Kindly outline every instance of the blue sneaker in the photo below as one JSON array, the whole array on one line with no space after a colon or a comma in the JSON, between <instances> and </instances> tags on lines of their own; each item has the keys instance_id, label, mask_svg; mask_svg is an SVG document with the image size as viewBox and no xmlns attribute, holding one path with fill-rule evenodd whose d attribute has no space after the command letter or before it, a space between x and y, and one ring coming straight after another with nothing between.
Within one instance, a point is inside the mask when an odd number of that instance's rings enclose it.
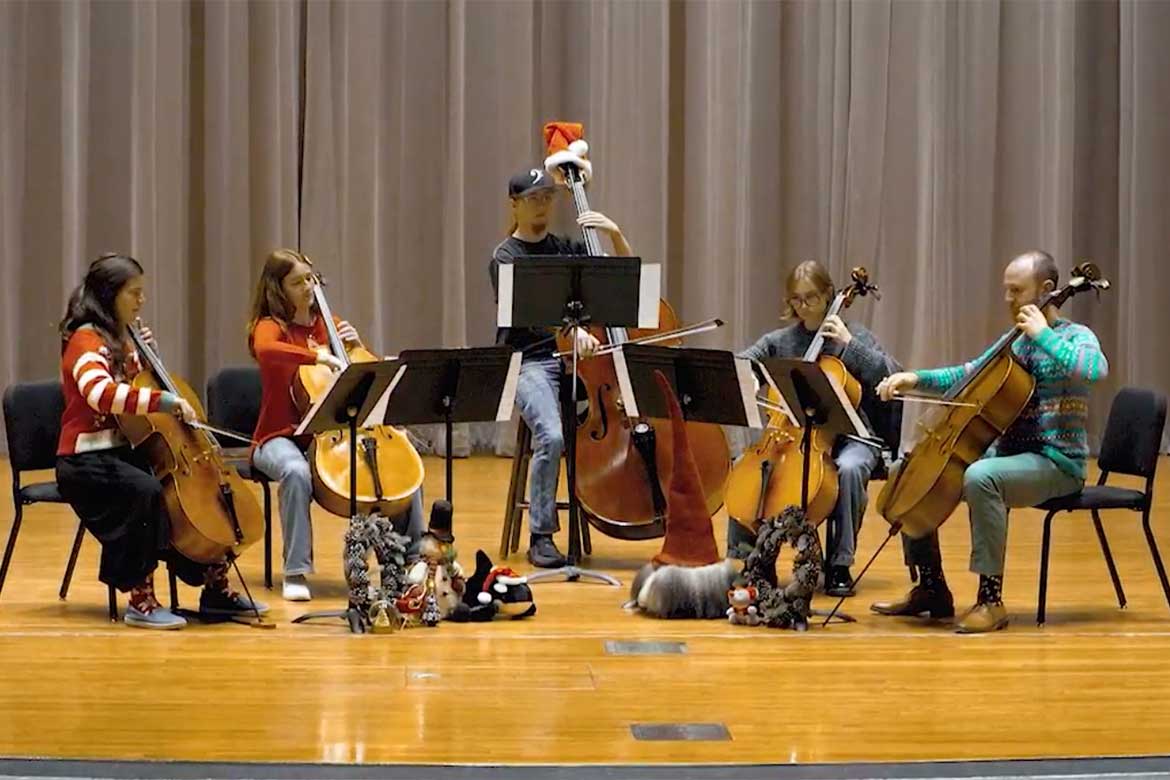
<instances>
[{"instance_id":1,"label":"blue sneaker","mask_svg":"<svg viewBox=\"0 0 1170 780\"><path fill-rule=\"evenodd\" d=\"M200 612L211 615L246 615L263 614L270 610L268 606L262 602L251 600L245 595L234 592L227 592L220 590L211 590L204 588L201 593L200 602Z\"/></svg>"},{"instance_id":2,"label":"blue sneaker","mask_svg":"<svg viewBox=\"0 0 1170 780\"><path fill-rule=\"evenodd\" d=\"M161 630L177 630L186 626L187 622L184 618L171 612L168 608L161 606L156 606L148 612L144 612L128 604L123 620L126 625L134 627Z\"/></svg>"}]
</instances>

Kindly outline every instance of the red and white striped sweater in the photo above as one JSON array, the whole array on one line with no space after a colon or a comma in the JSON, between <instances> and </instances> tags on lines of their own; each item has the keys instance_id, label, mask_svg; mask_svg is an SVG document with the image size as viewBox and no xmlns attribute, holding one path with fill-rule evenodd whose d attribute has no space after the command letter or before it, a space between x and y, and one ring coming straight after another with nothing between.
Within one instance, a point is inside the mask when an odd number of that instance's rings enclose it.
<instances>
[{"instance_id":1,"label":"red and white striped sweater","mask_svg":"<svg viewBox=\"0 0 1170 780\"><path fill-rule=\"evenodd\" d=\"M127 441L118 427L114 415L172 411L177 406L178 398L167 391L132 388L129 383L142 369L136 349L128 343L124 349L123 365L111 367L112 353L102 336L90 326L83 326L73 333L62 354L62 380L65 403L57 454L66 455L109 449L126 445Z\"/></svg>"}]
</instances>

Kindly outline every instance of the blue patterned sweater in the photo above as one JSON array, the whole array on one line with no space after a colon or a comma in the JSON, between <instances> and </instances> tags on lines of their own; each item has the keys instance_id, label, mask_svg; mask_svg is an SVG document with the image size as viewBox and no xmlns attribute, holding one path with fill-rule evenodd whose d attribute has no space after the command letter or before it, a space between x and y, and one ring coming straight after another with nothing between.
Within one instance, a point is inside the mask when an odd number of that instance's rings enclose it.
<instances>
[{"instance_id":1,"label":"blue patterned sweater","mask_svg":"<svg viewBox=\"0 0 1170 780\"><path fill-rule=\"evenodd\" d=\"M1062 471L1084 480L1088 447L1086 424L1090 385L1108 375L1108 363L1093 332L1088 327L1058 318L1034 339L1023 334L1011 345L1014 355L1036 380L1035 392L1022 413L995 444L994 455L1010 455L1028 452L1043 454L1055 462ZM990 349L979 358L959 366L917 371L919 390L942 394L958 382L990 353Z\"/></svg>"}]
</instances>

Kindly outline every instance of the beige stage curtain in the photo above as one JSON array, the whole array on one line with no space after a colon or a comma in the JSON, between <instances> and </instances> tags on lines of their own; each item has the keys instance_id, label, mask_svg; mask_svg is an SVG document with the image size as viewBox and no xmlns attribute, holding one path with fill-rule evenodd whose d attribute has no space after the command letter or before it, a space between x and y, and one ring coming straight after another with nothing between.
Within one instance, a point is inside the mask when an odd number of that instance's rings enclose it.
<instances>
[{"instance_id":1,"label":"beige stage curtain","mask_svg":"<svg viewBox=\"0 0 1170 780\"><path fill-rule=\"evenodd\" d=\"M1170 51L1170 3L1154 0L764 2L617 0L519 0L374 2L310 0L303 3L11 3L0 5L0 230L10 344L0 361L0 381L47 375L56 361L51 324L84 259L102 248L129 248L155 267L154 317L177 367L199 381L220 365L245 359L239 329L256 263L271 244L299 242L332 281L330 300L378 350L491 343L495 326L486 264L506 225L504 185L510 171L540 162L539 126L551 118L584 121L597 169L590 200L621 224L639 255L664 263L669 297L685 321L720 315L729 326L697 343L738 349L777 323L782 275L796 261L819 258L843 281L852 265L867 265L884 299L860 302L848 316L869 326L905 366L935 366L973 357L1008 325L998 284L1003 265L1014 253L1036 246L1052 250L1065 270L1083 257L1095 260L1116 285L1099 301L1075 300L1068 311L1098 332L1113 370L1096 395L1093 431L1099 436L1111 391L1123 384L1170 387L1170 361L1160 341L1170 322L1162 301L1170 220ZM298 222L296 173L304 165Z\"/></svg>"},{"instance_id":2,"label":"beige stage curtain","mask_svg":"<svg viewBox=\"0 0 1170 780\"><path fill-rule=\"evenodd\" d=\"M10 2L0 3L0 250L4 282L0 291L7 335L0 359L0 383L56 375L60 355L56 324L89 259L104 251L130 252L147 266L149 285L145 318L153 325L171 371L189 378L196 389L219 367L248 360L244 329L258 257L275 243L296 242L298 136L301 71L301 7L292 3L182 2Z\"/></svg>"}]
</instances>

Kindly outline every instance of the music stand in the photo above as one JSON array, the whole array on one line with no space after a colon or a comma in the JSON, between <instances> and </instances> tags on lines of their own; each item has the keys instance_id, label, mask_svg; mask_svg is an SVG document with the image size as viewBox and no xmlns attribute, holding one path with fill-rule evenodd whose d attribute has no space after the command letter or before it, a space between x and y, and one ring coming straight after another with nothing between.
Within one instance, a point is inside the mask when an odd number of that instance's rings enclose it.
<instances>
[{"instance_id":1,"label":"music stand","mask_svg":"<svg viewBox=\"0 0 1170 780\"><path fill-rule=\"evenodd\" d=\"M831 380L818 363L797 358L778 358L763 361L762 370L766 381L777 390L785 410L803 430L801 447L806 456L803 460L801 492L801 510L807 514L810 467L809 453L814 430L819 428L828 432L835 439L842 436L881 450L886 445L871 434L847 396L844 389ZM838 616L845 622L855 622L855 618L843 613ZM832 523L826 530L827 542L832 542ZM828 616L826 623L838 612L835 608Z\"/></svg>"},{"instance_id":2,"label":"music stand","mask_svg":"<svg viewBox=\"0 0 1170 780\"><path fill-rule=\"evenodd\" d=\"M654 378L655 371L661 371L675 390L685 420L741 427L762 428L763 424L755 398L755 391L751 373L751 362L728 351L712 349L667 347L639 344L624 344L614 353L614 361L624 408L630 417L669 419L669 407Z\"/></svg>"},{"instance_id":3,"label":"music stand","mask_svg":"<svg viewBox=\"0 0 1170 780\"><path fill-rule=\"evenodd\" d=\"M500 265L498 280L497 327L559 328L567 333L592 323L614 328L634 327L657 328L661 268L656 264L644 264L638 257L530 256L517 262ZM528 576L530 582L563 575L567 581L576 581L583 577L619 586L621 581L603 573L579 568L582 540L580 508L576 490L576 446L579 354L572 338L571 385L571 406L561 417L565 428L567 477L569 493L569 545L566 567Z\"/></svg>"},{"instance_id":4,"label":"music stand","mask_svg":"<svg viewBox=\"0 0 1170 780\"><path fill-rule=\"evenodd\" d=\"M294 432L294 436L311 435L348 427L351 443L357 441L358 420L366 418L375 404L402 369L394 359L375 363L352 363L344 370L333 375L332 381L324 394L311 408ZM293 619L292 623L302 623L319 618L341 618L347 621L352 633L365 633L369 618L349 603L346 609L310 612ZM350 446L350 523L358 517L357 494L357 446Z\"/></svg>"},{"instance_id":5,"label":"music stand","mask_svg":"<svg viewBox=\"0 0 1170 780\"><path fill-rule=\"evenodd\" d=\"M505 345L479 348L424 350L405 350L396 358L400 369L378 399L363 425L414 425L443 423L445 432L445 461L446 501L453 503L453 468L452 435L454 422L508 421L511 417L522 354Z\"/></svg>"}]
</instances>

